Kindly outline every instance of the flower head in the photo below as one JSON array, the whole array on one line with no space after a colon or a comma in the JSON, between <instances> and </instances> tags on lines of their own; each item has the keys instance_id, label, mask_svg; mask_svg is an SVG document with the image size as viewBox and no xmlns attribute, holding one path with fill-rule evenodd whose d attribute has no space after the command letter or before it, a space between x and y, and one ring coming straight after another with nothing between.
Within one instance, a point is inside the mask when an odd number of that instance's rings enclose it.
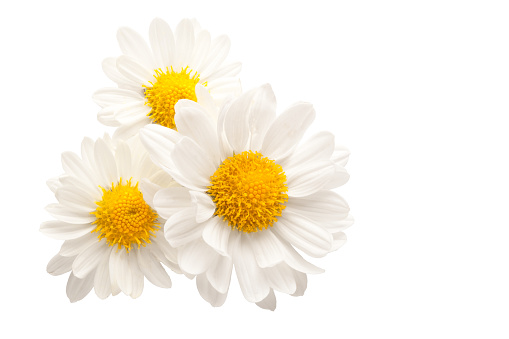
<instances>
[{"instance_id":1,"label":"flower head","mask_svg":"<svg viewBox=\"0 0 509 339\"><path fill-rule=\"evenodd\" d=\"M202 106L188 100L181 100L176 106L176 123L178 132L153 125L144 127L140 132L140 137L154 160L183 186L163 189L155 194L154 203L157 213L168 219L164 227L165 237L171 245L178 248L178 263L183 272L195 276L198 289L203 298L214 306L223 305L228 291L233 265L245 299L263 308L274 309L276 305L274 290L293 295L303 295L307 285L307 273L321 273L321 269L306 261L295 249L313 257L321 257L339 248L346 240L343 230L352 224L348 206L344 199L331 190L347 182L349 177L344 167L348 157L348 150L334 145L334 136L327 132L318 133L303 143L299 142L314 119L315 111L309 103L296 103L277 117L275 97L270 86L264 85L224 104L216 124Z\"/></svg>"},{"instance_id":2,"label":"flower head","mask_svg":"<svg viewBox=\"0 0 509 339\"><path fill-rule=\"evenodd\" d=\"M128 28L119 29L117 36L123 55L117 58L106 58L103 63L103 70L110 79L117 83L118 88L105 88L97 91L92 98L102 107L97 118L104 124L118 127L116 134L126 138L132 136L143 126L152 123L175 129L175 105L181 98L206 104L214 100L219 102L229 95L237 93L240 89L239 80L235 77L239 72L241 67L240 63L224 63L230 48L230 40L225 35L212 39L208 31L202 29L195 20L184 19L177 26L174 34L169 25L162 20L157 18L152 21L149 31L150 47L139 34Z\"/></svg>"},{"instance_id":3,"label":"flower head","mask_svg":"<svg viewBox=\"0 0 509 339\"><path fill-rule=\"evenodd\" d=\"M165 221L154 209L153 198L156 191L176 184L169 175L153 164L138 137L132 138L128 141L111 139L106 135L103 139L93 140L85 138L82 143L81 159L77 154L69 152L62 154L62 162L65 174L48 182L59 203L47 205L47 210L56 220L42 223L40 230L47 235L57 239L65 240L59 252L49 263L47 269L50 274L57 275L71 271L67 286L67 295L72 302L83 299L93 287L97 295L102 298L122 292L135 298L142 294L144 277L159 287L171 288L171 281L160 262L180 273L176 261L177 257L176 250L165 240L161 229Z\"/></svg>"}]
</instances>

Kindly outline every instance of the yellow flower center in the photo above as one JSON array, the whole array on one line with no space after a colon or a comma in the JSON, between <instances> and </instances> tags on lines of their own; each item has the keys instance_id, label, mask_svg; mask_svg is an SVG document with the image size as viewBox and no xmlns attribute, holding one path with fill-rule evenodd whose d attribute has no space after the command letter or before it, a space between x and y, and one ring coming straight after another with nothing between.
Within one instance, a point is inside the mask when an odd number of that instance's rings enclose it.
<instances>
[{"instance_id":1,"label":"yellow flower center","mask_svg":"<svg viewBox=\"0 0 509 339\"><path fill-rule=\"evenodd\" d=\"M98 208L92 213L97 219L92 223L98 226L91 232L97 232L100 241L103 237L111 247L117 244L119 250L123 245L128 253L133 245L144 246L151 242L150 237L155 236L154 232L160 228L157 222L158 215L144 200L142 194L138 188L138 183L133 187L130 179L123 185L121 177L120 182L116 187L112 182L112 187L109 191L101 187L103 192L102 200L97 202Z\"/></svg>"},{"instance_id":2,"label":"yellow flower center","mask_svg":"<svg viewBox=\"0 0 509 339\"><path fill-rule=\"evenodd\" d=\"M216 207L215 214L222 217L231 227L247 233L261 231L274 224L285 208L285 203L288 199L285 175L281 166L259 153L250 151L245 151L224 160L211 178L211 185L207 192L211 195Z\"/></svg>"},{"instance_id":3,"label":"yellow flower center","mask_svg":"<svg viewBox=\"0 0 509 339\"><path fill-rule=\"evenodd\" d=\"M199 75L195 72L191 76L192 70L187 67L176 73L171 67L171 70L167 68L165 73L160 69L155 70L155 83L149 82L153 87L145 86L145 96L147 100L145 104L152 108L148 115L154 123L176 130L174 118L175 113L174 106L181 99L188 99L196 102L197 98L195 92L195 87L199 80Z\"/></svg>"}]
</instances>

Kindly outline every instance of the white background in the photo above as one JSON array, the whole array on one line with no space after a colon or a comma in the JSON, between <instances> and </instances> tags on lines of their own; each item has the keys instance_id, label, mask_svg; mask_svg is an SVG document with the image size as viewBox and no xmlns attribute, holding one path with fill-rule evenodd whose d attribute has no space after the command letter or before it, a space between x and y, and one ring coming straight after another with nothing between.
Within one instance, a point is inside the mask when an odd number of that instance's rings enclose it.
<instances>
[{"instance_id":1,"label":"white background","mask_svg":"<svg viewBox=\"0 0 509 339\"><path fill-rule=\"evenodd\" d=\"M2 338L50 337L55 338L155 337L290 338L507 338L509 334L509 122L509 9L505 1L247 1L52 1L4 2L0 13L1 141L2 166L1 277ZM44 236L38 230L40 222L52 219L43 208L55 200L44 181L61 173L60 153L79 150L83 136L98 137L110 130L96 122L97 107L90 98L94 90L113 85L101 71L101 59L120 54L115 35L119 26L130 26L148 38L149 23L157 15L174 27L184 17L194 17L215 36L228 33L232 43L230 59L244 62L240 76L245 90L269 82L277 95L279 111L297 100L313 102L318 113L312 131L328 129L351 150L349 183L337 191L348 200L357 223L346 231L349 239L344 247L322 259L311 261L327 271L323 274L309 277L308 289L302 298L279 294L276 312L264 311L243 299L235 277L225 306L215 309L200 298L194 282L170 272L174 286L167 291L146 283L142 296L137 300L121 295L100 301L92 291L83 301L70 304L65 293L67 275L54 277L45 272L46 265L62 243Z\"/></svg>"}]
</instances>

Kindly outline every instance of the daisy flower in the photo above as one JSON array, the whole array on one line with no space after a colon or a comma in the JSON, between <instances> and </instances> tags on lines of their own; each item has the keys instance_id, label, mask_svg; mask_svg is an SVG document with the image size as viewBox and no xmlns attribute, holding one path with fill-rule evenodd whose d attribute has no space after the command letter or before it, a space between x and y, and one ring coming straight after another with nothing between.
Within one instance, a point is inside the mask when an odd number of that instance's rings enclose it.
<instances>
[{"instance_id":1,"label":"daisy flower","mask_svg":"<svg viewBox=\"0 0 509 339\"><path fill-rule=\"evenodd\" d=\"M195 277L200 295L214 307L224 303L229 287L233 266L244 298L263 308L274 310L276 306L275 290L296 296L303 295L307 285L307 273L319 273L323 270L308 262L299 254L299 250L312 257L322 257L340 247L346 240L343 230L353 223L348 206L344 199L331 190L346 183L349 177L344 167L349 153L342 147L335 147L333 134L323 131L300 143L304 133L316 116L311 104L298 102L276 117L276 101L270 85L265 85L228 102L222 107L216 125L202 106L188 100L181 100L176 107L177 113L175 118L178 132L154 124L140 129L140 136L153 160L183 186L163 189L155 193L154 204L157 212L167 219L164 229L166 239L173 246L178 248L178 264L182 271Z\"/></svg>"},{"instance_id":2,"label":"daisy flower","mask_svg":"<svg viewBox=\"0 0 509 339\"><path fill-rule=\"evenodd\" d=\"M165 221L155 211L153 205L153 197L156 191L162 187L170 187L176 184L170 176L155 165L151 160L137 136L127 142L106 136L95 141L88 138L84 139L81 146L81 158L73 152L62 153L63 175L48 181L48 185L59 202L48 205L46 209L56 220L44 222L40 228L41 232L56 239L65 240L59 252L50 261L47 267L48 274L59 275L71 271L67 285L67 295L71 302L81 300L94 288L97 295L102 299L122 292L134 298L142 294L145 277L156 286L167 288L171 287L171 280L161 263L180 273L176 264L177 257L176 250L167 243L161 229Z\"/></svg>"},{"instance_id":3,"label":"daisy flower","mask_svg":"<svg viewBox=\"0 0 509 339\"><path fill-rule=\"evenodd\" d=\"M152 123L175 129L174 106L181 98L199 102L207 102L213 99L218 103L227 96L240 92L240 82L236 76L240 71L241 63L224 63L230 48L229 38L224 35L212 39L209 32L200 28L196 20L183 19L177 26L174 34L168 24L162 20L157 18L152 21L149 31L150 47L139 34L128 28L120 28L117 37L123 55L117 58L106 58L103 63L103 70L110 79L117 83L118 88L104 88L97 91L93 96L94 101L102 107L98 115L98 120L106 125L118 127L115 133L125 138L132 136L143 126Z\"/></svg>"}]
</instances>

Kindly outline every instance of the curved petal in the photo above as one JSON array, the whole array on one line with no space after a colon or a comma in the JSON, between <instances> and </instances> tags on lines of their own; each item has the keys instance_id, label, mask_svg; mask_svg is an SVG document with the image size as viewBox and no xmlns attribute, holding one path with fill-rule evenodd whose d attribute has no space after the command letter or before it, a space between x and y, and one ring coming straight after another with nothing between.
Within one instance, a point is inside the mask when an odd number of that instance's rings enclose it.
<instances>
[{"instance_id":1,"label":"curved petal","mask_svg":"<svg viewBox=\"0 0 509 339\"><path fill-rule=\"evenodd\" d=\"M332 178L335 170L334 165L330 160L323 160L311 164L309 163L288 169L285 173L287 178L288 196L291 197L302 197L310 195L325 188Z\"/></svg>"},{"instance_id":2,"label":"curved petal","mask_svg":"<svg viewBox=\"0 0 509 339\"><path fill-rule=\"evenodd\" d=\"M231 43L229 39L226 35L222 35L217 37L212 40L208 57L203 64L204 68L202 74L203 78L206 78L212 73L223 63L227 56L229 52Z\"/></svg>"},{"instance_id":3,"label":"curved petal","mask_svg":"<svg viewBox=\"0 0 509 339\"><path fill-rule=\"evenodd\" d=\"M173 64L175 56L175 41L172 30L168 24L163 20L159 18L155 18L150 25L149 32L149 36L150 44L152 48L154 55L156 64L156 68L162 68L168 67Z\"/></svg>"},{"instance_id":4,"label":"curved petal","mask_svg":"<svg viewBox=\"0 0 509 339\"><path fill-rule=\"evenodd\" d=\"M87 248L77 256L73 263L72 267L73 273L76 277L80 278L84 278L94 270L107 253L109 253L110 248L103 242L98 241Z\"/></svg>"},{"instance_id":5,"label":"curved petal","mask_svg":"<svg viewBox=\"0 0 509 339\"><path fill-rule=\"evenodd\" d=\"M287 202L285 211L290 211L304 216L320 223L328 223L334 220L341 220L347 217L350 209L346 201L341 196L334 192L329 190L322 190L308 196L291 198Z\"/></svg>"},{"instance_id":6,"label":"curved petal","mask_svg":"<svg viewBox=\"0 0 509 339\"><path fill-rule=\"evenodd\" d=\"M316 114L312 105L308 103L296 103L281 114L276 119L269 128L264 138L262 145L261 152L263 155L275 160L281 159L288 155L294 148L298 144L304 133L314 120Z\"/></svg>"},{"instance_id":7,"label":"curved petal","mask_svg":"<svg viewBox=\"0 0 509 339\"><path fill-rule=\"evenodd\" d=\"M63 274L69 272L72 268L72 264L75 258L76 257L65 257L58 254L51 259L47 265L47 272L50 274L55 276Z\"/></svg>"},{"instance_id":8,"label":"curved petal","mask_svg":"<svg viewBox=\"0 0 509 339\"><path fill-rule=\"evenodd\" d=\"M116 62L117 68L122 75L132 82L140 86L141 91L143 85L151 87L150 81L154 80L154 75L152 71L141 64L135 59L128 56L124 55L117 58Z\"/></svg>"},{"instance_id":9,"label":"curved petal","mask_svg":"<svg viewBox=\"0 0 509 339\"><path fill-rule=\"evenodd\" d=\"M154 196L153 204L158 214L164 218L169 219L173 215L184 210L193 206L189 189L182 187L171 187L159 190Z\"/></svg>"},{"instance_id":10,"label":"curved petal","mask_svg":"<svg viewBox=\"0 0 509 339\"><path fill-rule=\"evenodd\" d=\"M83 224L70 224L66 222L58 221L48 221L42 223L40 227L40 231L46 235L51 237L55 239L64 240L75 239L80 237L86 234L91 232L96 226L89 223Z\"/></svg>"},{"instance_id":11,"label":"curved petal","mask_svg":"<svg viewBox=\"0 0 509 339\"><path fill-rule=\"evenodd\" d=\"M54 217L60 221L65 223L76 224L86 224L95 221L95 217L89 213L85 212L78 212L70 210L66 207L59 204L50 204L44 209ZM64 237L59 239L65 239ZM56 234L55 232L51 234Z\"/></svg>"},{"instance_id":12,"label":"curved petal","mask_svg":"<svg viewBox=\"0 0 509 339\"><path fill-rule=\"evenodd\" d=\"M164 228L164 236L171 246L176 248L187 244L201 237L206 223L197 223L194 212L194 208L187 208L172 215L167 221Z\"/></svg>"},{"instance_id":13,"label":"curved petal","mask_svg":"<svg viewBox=\"0 0 509 339\"><path fill-rule=\"evenodd\" d=\"M217 256L216 262L207 270L206 275L208 280L213 287L220 293L227 294L230 284L233 265L233 262L231 258L226 256Z\"/></svg>"},{"instance_id":14,"label":"curved petal","mask_svg":"<svg viewBox=\"0 0 509 339\"><path fill-rule=\"evenodd\" d=\"M218 254L200 238L190 243L183 247L179 248L178 255L178 261L180 268L184 271L189 274L197 275L206 272L214 262L219 254Z\"/></svg>"},{"instance_id":15,"label":"curved petal","mask_svg":"<svg viewBox=\"0 0 509 339\"><path fill-rule=\"evenodd\" d=\"M272 267L279 263L283 261L285 257L284 248L277 237L272 233L271 229L267 229L262 231L249 234L245 237L250 239L252 249L257 263L259 267L264 268L268 267Z\"/></svg>"},{"instance_id":16,"label":"curved petal","mask_svg":"<svg viewBox=\"0 0 509 339\"><path fill-rule=\"evenodd\" d=\"M117 39L122 53L135 59L142 63L145 68L154 69L154 62L152 54L150 49L148 45L142 37L138 33L131 29L126 27L123 27L118 30L117 35Z\"/></svg>"},{"instance_id":17,"label":"curved petal","mask_svg":"<svg viewBox=\"0 0 509 339\"><path fill-rule=\"evenodd\" d=\"M69 240L64 241L59 252L59 255L68 257L72 257L76 256L82 252L87 248L97 242L99 242L97 235L92 233L88 233L81 237L75 239Z\"/></svg>"},{"instance_id":18,"label":"curved petal","mask_svg":"<svg viewBox=\"0 0 509 339\"><path fill-rule=\"evenodd\" d=\"M331 251L333 238L331 234L323 227L300 215L285 211L284 216L279 219L277 223L273 228L274 232L291 243L293 245L312 257L322 257Z\"/></svg>"},{"instance_id":19,"label":"curved petal","mask_svg":"<svg viewBox=\"0 0 509 339\"><path fill-rule=\"evenodd\" d=\"M181 182L182 185L194 190L206 191L210 183L210 177L215 172L216 168L211 160L207 156L203 149L191 139L187 137L184 137L176 144L171 154L175 167L186 180L185 182ZM175 177L175 178L178 182L179 178Z\"/></svg>"},{"instance_id":20,"label":"curved petal","mask_svg":"<svg viewBox=\"0 0 509 339\"><path fill-rule=\"evenodd\" d=\"M193 203L196 207L196 221L200 223L206 221L212 217L214 213L216 208L214 203L209 195L201 192L194 191L190 191L191 199Z\"/></svg>"},{"instance_id":21,"label":"curved petal","mask_svg":"<svg viewBox=\"0 0 509 339\"><path fill-rule=\"evenodd\" d=\"M130 296L133 298L135 298L139 297L142 293L144 286L144 276L138 265L137 257L138 256L133 253L129 255L128 259L131 272L132 280L132 288Z\"/></svg>"},{"instance_id":22,"label":"curved petal","mask_svg":"<svg viewBox=\"0 0 509 339\"><path fill-rule=\"evenodd\" d=\"M228 256L228 242L230 234L232 231L231 227L226 224L220 217L215 217L206 222L202 235L204 241L210 246L223 256Z\"/></svg>"},{"instance_id":23,"label":"curved petal","mask_svg":"<svg viewBox=\"0 0 509 339\"><path fill-rule=\"evenodd\" d=\"M196 283L200 296L214 307L218 307L223 305L227 297L227 293L222 294L217 291L210 283L207 279L206 274L201 274L196 277Z\"/></svg>"},{"instance_id":24,"label":"curved petal","mask_svg":"<svg viewBox=\"0 0 509 339\"><path fill-rule=\"evenodd\" d=\"M237 245L233 256L233 260L235 267L235 271L243 294L246 299L251 302L259 302L266 298L270 291L270 287L262 269L258 267L252 250L249 241L247 241L245 237L241 236L241 240Z\"/></svg>"},{"instance_id":25,"label":"curved petal","mask_svg":"<svg viewBox=\"0 0 509 339\"><path fill-rule=\"evenodd\" d=\"M95 144L94 151L95 160L96 164L101 164L97 168L98 174L101 179L96 183L104 188L111 187L111 183L117 183L119 178L115 158L111 149L106 143L103 139L97 139Z\"/></svg>"},{"instance_id":26,"label":"curved petal","mask_svg":"<svg viewBox=\"0 0 509 339\"><path fill-rule=\"evenodd\" d=\"M276 298L273 289L270 289L270 291L266 298L261 301L256 303L256 305L263 309L274 311L276 307Z\"/></svg>"},{"instance_id":27,"label":"curved petal","mask_svg":"<svg viewBox=\"0 0 509 339\"><path fill-rule=\"evenodd\" d=\"M174 65L176 66L176 71L186 67L190 61L194 47L195 37L194 28L192 22L188 19L183 19L177 26L175 32L176 53L176 57Z\"/></svg>"},{"instance_id":28,"label":"curved petal","mask_svg":"<svg viewBox=\"0 0 509 339\"><path fill-rule=\"evenodd\" d=\"M268 84L259 87L254 94L253 102L249 114L249 124L251 136L251 144L250 149L257 150L261 148L266 132L276 117L276 107L277 105L275 96L271 86Z\"/></svg>"},{"instance_id":29,"label":"curved petal","mask_svg":"<svg viewBox=\"0 0 509 339\"><path fill-rule=\"evenodd\" d=\"M104 299L108 297L112 292L111 287L109 264L112 247L110 247L109 251L99 263L97 267L94 279L94 289L96 294L100 299Z\"/></svg>"},{"instance_id":30,"label":"curved petal","mask_svg":"<svg viewBox=\"0 0 509 339\"><path fill-rule=\"evenodd\" d=\"M329 132L319 132L301 144L293 154L284 160L279 164L284 168L290 168L292 167L324 160L330 160L334 147L334 135Z\"/></svg>"},{"instance_id":31,"label":"curved petal","mask_svg":"<svg viewBox=\"0 0 509 339\"><path fill-rule=\"evenodd\" d=\"M137 255L137 259L140 269L147 279L153 284L159 287L166 288L170 288L172 285L171 279L166 272L159 262L152 258L150 252L145 248L143 247L136 251Z\"/></svg>"},{"instance_id":32,"label":"curved petal","mask_svg":"<svg viewBox=\"0 0 509 339\"><path fill-rule=\"evenodd\" d=\"M280 292L288 294L293 294L296 290L297 287L294 276L293 271L286 263L281 263L276 266L264 269L266 275L270 285L272 288Z\"/></svg>"},{"instance_id":33,"label":"curved petal","mask_svg":"<svg viewBox=\"0 0 509 339\"><path fill-rule=\"evenodd\" d=\"M77 302L85 297L90 292L93 287L94 283L94 271L82 279L78 278L71 273L69 277L68 282L66 288L66 293L71 303Z\"/></svg>"}]
</instances>

